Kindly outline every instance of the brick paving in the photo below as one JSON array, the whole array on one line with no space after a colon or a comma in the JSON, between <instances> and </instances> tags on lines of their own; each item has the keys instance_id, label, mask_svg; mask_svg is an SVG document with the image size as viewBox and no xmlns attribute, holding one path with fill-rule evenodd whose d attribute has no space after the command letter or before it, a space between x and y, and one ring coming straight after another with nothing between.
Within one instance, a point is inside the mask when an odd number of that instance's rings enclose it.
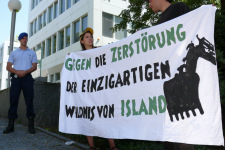
<instances>
[{"instance_id":1,"label":"brick paving","mask_svg":"<svg viewBox=\"0 0 225 150\"><path fill-rule=\"evenodd\" d=\"M61 136L39 128L36 128L36 133L34 134L29 134L27 130L27 126L22 125L15 122L14 130L15 131L8 134L3 134L3 130L7 127L8 123L8 119L2 118L0 116L0 150L73 150L83 150L87 148L87 146L82 144L74 145L74 144L69 146L65 145L66 140L70 140Z\"/></svg>"}]
</instances>

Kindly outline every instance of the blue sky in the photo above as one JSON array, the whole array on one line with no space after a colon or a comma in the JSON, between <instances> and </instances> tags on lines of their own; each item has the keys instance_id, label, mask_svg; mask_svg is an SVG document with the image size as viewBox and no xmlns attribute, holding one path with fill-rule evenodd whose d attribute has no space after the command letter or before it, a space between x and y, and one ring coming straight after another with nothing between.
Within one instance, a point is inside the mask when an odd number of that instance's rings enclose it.
<instances>
[{"instance_id":1,"label":"blue sky","mask_svg":"<svg viewBox=\"0 0 225 150\"><path fill-rule=\"evenodd\" d=\"M11 21L11 17L12 13L9 9L8 6L8 1L10 0L0 0L0 21L1 19L0 28L0 46L5 40L9 39L8 40L10 39ZM28 23L29 1L27 0L20 0L22 7L20 11L18 12L17 13L16 17L15 34L14 36L18 35L22 32L27 32Z\"/></svg>"}]
</instances>

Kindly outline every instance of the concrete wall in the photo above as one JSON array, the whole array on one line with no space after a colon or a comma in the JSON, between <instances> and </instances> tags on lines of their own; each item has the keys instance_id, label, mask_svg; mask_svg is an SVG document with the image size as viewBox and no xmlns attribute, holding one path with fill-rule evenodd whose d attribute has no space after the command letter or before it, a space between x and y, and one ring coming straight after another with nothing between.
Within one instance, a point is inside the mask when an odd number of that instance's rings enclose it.
<instances>
[{"instance_id":1,"label":"concrete wall","mask_svg":"<svg viewBox=\"0 0 225 150\"><path fill-rule=\"evenodd\" d=\"M55 83L39 82L35 81L34 86L34 110L36 114L35 123L36 126L45 127L58 127L59 112L60 96L60 85L59 83ZM6 118L7 118L9 106L9 89L5 89L5 90L0 91L0 116ZM26 110L26 106L25 101L23 96L23 92L21 92L18 109L17 114L18 112L18 118L16 121L22 122L20 123L27 125Z\"/></svg>"}]
</instances>

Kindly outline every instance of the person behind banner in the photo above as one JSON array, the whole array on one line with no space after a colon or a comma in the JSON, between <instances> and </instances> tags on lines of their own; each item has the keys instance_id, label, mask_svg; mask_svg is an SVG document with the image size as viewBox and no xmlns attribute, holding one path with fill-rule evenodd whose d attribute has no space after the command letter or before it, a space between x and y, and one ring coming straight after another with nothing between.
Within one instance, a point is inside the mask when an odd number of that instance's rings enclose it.
<instances>
[{"instance_id":1,"label":"person behind banner","mask_svg":"<svg viewBox=\"0 0 225 150\"><path fill-rule=\"evenodd\" d=\"M36 133L35 132L34 127L34 121L35 115L33 107L33 103L34 93L33 86L34 80L32 77L31 73L37 69L37 57L35 51L32 50L27 47L28 35L27 33L21 33L18 38L20 42L20 47L10 53L6 68L10 73L11 71L11 78L10 99L10 107L8 111L8 115L9 121L7 128L2 132L5 134L9 133L14 131L14 120L18 117L17 112L18 104L21 90L23 90L23 93L26 104L26 116L28 119L28 132L32 134Z\"/></svg>"},{"instance_id":2,"label":"person behind banner","mask_svg":"<svg viewBox=\"0 0 225 150\"><path fill-rule=\"evenodd\" d=\"M161 12L162 13L159 20L158 20L157 24L160 24L173 19L182 15L189 12L190 10L190 9L185 3L181 2L175 3L176 4L171 4L173 0L144 0L149 3L149 8L155 13ZM193 150L194 148L194 146L190 144L176 143L169 142L165 142L164 145L164 149L167 150Z\"/></svg>"},{"instance_id":3,"label":"person behind banner","mask_svg":"<svg viewBox=\"0 0 225 150\"><path fill-rule=\"evenodd\" d=\"M91 28L86 28L82 34L81 32L80 39L80 44L82 48L83 52L85 50L89 50L95 48L93 44L93 29ZM86 136L86 137L88 141L89 147L90 145L89 150L96 150L94 143L94 141L93 136ZM114 139L108 139L109 144L110 146L110 150L118 150L118 149L115 145Z\"/></svg>"}]
</instances>

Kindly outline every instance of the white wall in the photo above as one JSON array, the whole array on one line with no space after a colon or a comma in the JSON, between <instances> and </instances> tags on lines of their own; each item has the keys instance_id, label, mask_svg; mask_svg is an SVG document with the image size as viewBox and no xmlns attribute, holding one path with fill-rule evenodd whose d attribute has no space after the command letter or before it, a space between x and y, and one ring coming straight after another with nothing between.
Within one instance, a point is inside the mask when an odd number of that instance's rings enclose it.
<instances>
[{"instance_id":1,"label":"white wall","mask_svg":"<svg viewBox=\"0 0 225 150\"><path fill-rule=\"evenodd\" d=\"M70 25L70 31L71 29L70 35L72 35L73 27L73 23L83 17L88 15L88 27L93 28L94 32L94 42L95 46L100 46L117 41L116 39L112 38L102 37L102 12L106 12L110 14L117 15L124 9L128 7L128 2L121 0L106 0L80 0L79 2L73 5L66 11L59 15L39 31L29 38L28 46L32 48L36 46L45 40L45 45L48 45L46 39L50 37L55 34L58 34L59 31ZM61 72L62 67L65 59L65 57L68 53L81 50L80 43L76 42L77 43L70 43L70 46L66 47L63 49L42 59L42 77L46 77L56 73ZM56 0L43 0L32 10L30 10L28 22L29 21L28 30L30 34L30 23L34 21L41 14L46 10L48 10L48 7L52 5ZM30 1L30 7L31 5L31 0ZM65 36L65 29L64 34ZM44 49L47 50L47 48ZM59 5L59 0L58 3ZM48 17L48 12L47 15Z\"/></svg>"},{"instance_id":2,"label":"white wall","mask_svg":"<svg viewBox=\"0 0 225 150\"><path fill-rule=\"evenodd\" d=\"M3 46L4 47L3 50L3 57L0 57L0 63L2 63L2 72L0 72L1 76L0 74L1 83L1 87L0 90L7 88L6 78L7 80L8 78L8 70L7 72L6 67L8 60L9 55L8 54L8 47L10 44L10 42L9 41L5 41L0 47L0 50ZM18 42L14 42L14 46L13 44L14 47L19 47L20 45L20 43Z\"/></svg>"}]
</instances>

